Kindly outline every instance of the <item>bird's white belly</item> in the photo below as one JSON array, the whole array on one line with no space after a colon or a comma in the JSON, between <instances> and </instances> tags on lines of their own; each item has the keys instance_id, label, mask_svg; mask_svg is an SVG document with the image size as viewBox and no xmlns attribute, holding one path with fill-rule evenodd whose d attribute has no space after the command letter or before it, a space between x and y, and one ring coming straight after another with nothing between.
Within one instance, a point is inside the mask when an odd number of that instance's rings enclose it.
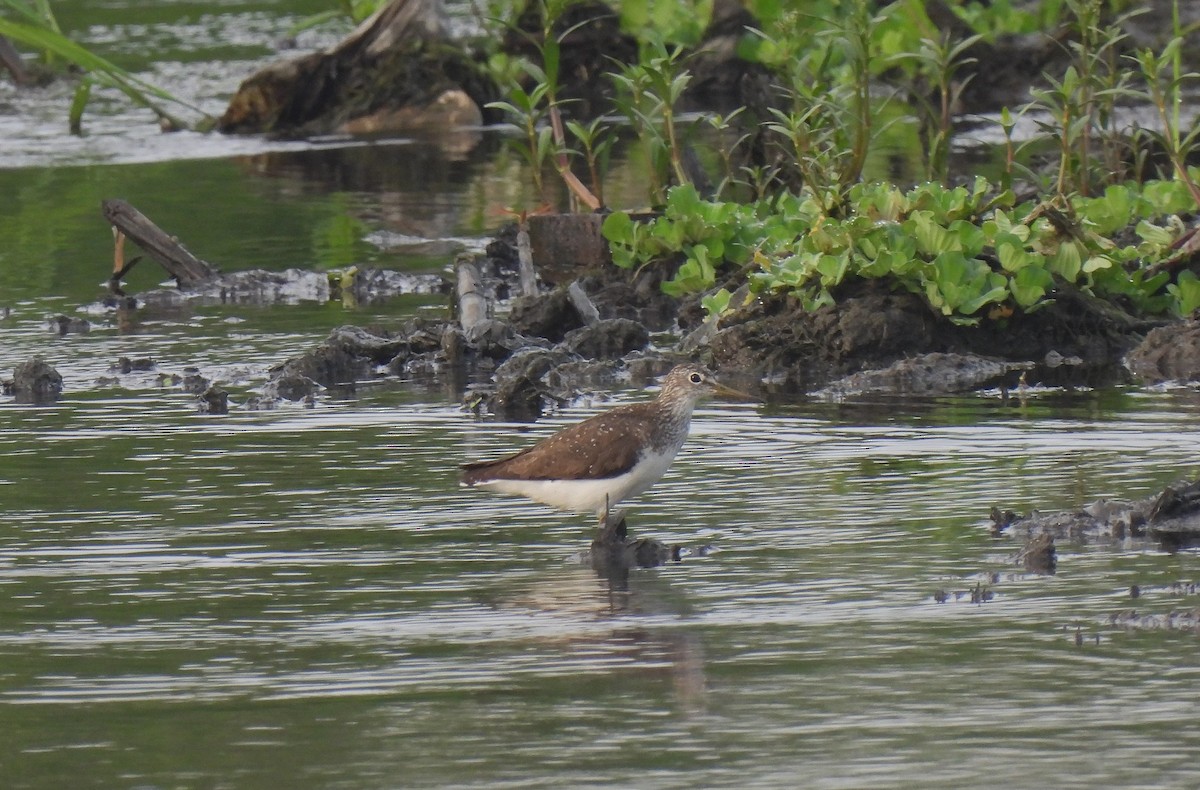
<instances>
[{"instance_id":1,"label":"bird's white belly","mask_svg":"<svg viewBox=\"0 0 1200 790\"><path fill-rule=\"evenodd\" d=\"M676 449L663 454L651 453L645 454L631 470L623 474L606 478L570 480L530 480L496 479L477 483L476 486L503 493L524 496L562 510L603 513L608 507L615 507L618 502L641 493L662 477L677 453Z\"/></svg>"}]
</instances>

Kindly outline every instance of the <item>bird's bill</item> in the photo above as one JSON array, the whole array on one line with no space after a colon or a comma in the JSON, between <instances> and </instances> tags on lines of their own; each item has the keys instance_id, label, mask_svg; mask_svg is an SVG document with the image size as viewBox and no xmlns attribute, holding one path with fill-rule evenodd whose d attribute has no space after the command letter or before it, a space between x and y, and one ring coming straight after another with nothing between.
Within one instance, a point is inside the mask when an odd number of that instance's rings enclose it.
<instances>
[{"instance_id":1,"label":"bird's bill","mask_svg":"<svg viewBox=\"0 0 1200 790\"><path fill-rule=\"evenodd\" d=\"M757 400L756 398L747 393L713 382L712 387L714 396L730 399L739 400Z\"/></svg>"}]
</instances>

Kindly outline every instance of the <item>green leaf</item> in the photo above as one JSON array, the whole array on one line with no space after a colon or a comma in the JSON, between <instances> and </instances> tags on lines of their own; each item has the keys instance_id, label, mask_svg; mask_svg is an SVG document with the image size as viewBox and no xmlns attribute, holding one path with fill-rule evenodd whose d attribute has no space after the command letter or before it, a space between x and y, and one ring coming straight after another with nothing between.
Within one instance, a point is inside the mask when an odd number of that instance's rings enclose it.
<instances>
[{"instance_id":1,"label":"green leaf","mask_svg":"<svg viewBox=\"0 0 1200 790\"><path fill-rule=\"evenodd\" d=\"M1010 272L1017 272L1033 264L1042 262L1042 257L1028 251L1022 241L1017 236L1007 233L997 235L995 242L996 253L1003 269Z\"/></svg>"},{"instance_id":2,"label":"green leaf","mask_svg":"<svg viewBox=\"0 0 1200 790\"><path fill-rule=\"evenodd\" d=\"M632 244L634 223L628 214L624 212L613 212L606 217L601 226L601 232L605 239L611 243L627 245Z\"/></svg>"},{"instance_id":3,"label":"green leaf","mask_svg":"<svg viewBox=\"0 0 1200 790\"><path fill-rule=\"evenodd\" d=\"M947 315L957 312L967 315L973 313L986 303L1003 301L1008 296L1008 283L1002 275L992 271L988 265L981 260L965 257L961 252L947 252L938 256L933 263L933 279L927 286L927 295L936 294L938 303L933 305Z\"/></svg>"},{"instance_id":4,"label":"green leaf","mask_svg":"<svg viewBox=\"0 0 1200 790\"><path fill-rule=\"evenodd\" d=\"M683 219L701 212L703 203L697 190L691 183L673 186L667 197L665 216L674 219Z\"/></svg>"},{"instance_id":5,"label":"green leaf","mask_svg":"<svg viewBox=\"0 0 1200 790\"><path fill-rule=\"evenodd\" d=\"M1195 273L1190 270L1184 270L1178 276L1176 282L1167 286L1168 292L1175 296L1178 303L1175 309L1178 314L1185 317L1190 315L1200 308L1200 280Z\"/></svg>"},{"instance_id":6,"label":"green leaf","mask_svg":"<svg viewBox=\"0 0 1200 790\"><path fill-rule=\"evenodd\" d=\"M732 295L726 288L722 288L705 296L701 299L701 304L708 315L722 315L728 308Z\"/></svg>"},{"instance_id":7,"label":"green leaf","mask_svg":"<svg viewBox=\"0 0 1200 790\"><path fill-rule=\"evenodd\" d=\"M904 225L916 240L917 250L921 253L932 257L956 249L956 243L947 228L936 222L933 218L933 211L914 211Z\"/></svg>"},{"instance_id":8,"label":"green leaf","mask_svg":"<svg viewBox=\"0 0 1200 790\"><path fill-rule=\"evenodd\" d=\"M1175 235L1170 229L1158 226L1143 219L1137 226L1136 231L1140 238L1147 242L1164 248L1170 246L1174 241Z\"/></svg>"},{"instance_id":9,"label":"green leaf","mask_svg":"<svg viewBox=\"0 0 1200 790\"><path fill-rule=\"evenodd\" d=\"M88 103L94 83L90 77L85 76L80 82L73 96L68 118L70 133L77 135L82 134L82 117Z\"/></svg>"},{"instance_id":10,"label":"green leaf","mask_svg":"<svg viewBox=\"0 0 1200 790\"><path fill-rule=\"evenodd\" d=\"M1017 272L1009 281L1008 285L1014 299L1022 308L1028 308L1042 300L1046 294L1053 288L1053 277L1046 269L1036 266L1026 266Z\"/></svg>"},{"instance_id":11,"label":"green leaf","mask_svg":"<svg viewBox=\"0 0 1200 790\"><path fill-rule=\"evenodd\" d=\"M816 267L821 277L821 282L823 286L827 287L839 284L845 276L849 262L849 255L844 252L839 255L822 255L818 261Z\"/></svg>"},{"instance_id":12,"label":"green leaf","mask_svg":"<svg viewBox=\"0 0 1200 790\"><path fill-rule=\"evenodd\" d=\"M1076 282L1082 268L1082 257L1078 245L1072 241L1067 241L1060 244L1056 252L1052 255L1047 257L1046 264L1048 269L1070 283Z\"/></svg>"}]
</instances>

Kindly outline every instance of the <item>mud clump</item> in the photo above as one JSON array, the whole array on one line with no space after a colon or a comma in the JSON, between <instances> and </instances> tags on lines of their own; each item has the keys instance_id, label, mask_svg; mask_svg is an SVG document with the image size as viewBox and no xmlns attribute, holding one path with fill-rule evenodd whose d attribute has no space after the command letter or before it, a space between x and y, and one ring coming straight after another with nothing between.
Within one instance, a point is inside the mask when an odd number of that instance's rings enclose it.
<instances>
[{"instance_id":1,"label":"mud clump","mask_svg":"<svg viewBox=\"0 0 1200 790\"><path fill-rule=\"evenodd\" d=\"M981 318L976 325L959 325L936 313L916 295L890 292L879 282L850 285L836 303L808 313L792 296L762 296L726 318L709 345L714 366L784 383L789 388L807 391L864 371L880 371L875 376L838 385L847 390L883 391L891 388L919 395L1013 385L1012 371L1023 371L1025 383L1052 386L1101 386L1127 382L1131 376L1121 363L1125 354L1142 340L1143 334L1161 324L1137 319L1115 306L1065 286L1056 293L1054 302L1035 312ZM924 357L921 363L904 361Z\"/></svg>"},{"instance_id":2,"label":"mud clump","mask_svg":"<svg viewBox=\"0 0 1200 790\"><path fill-rule=\"evenodd\" d=\"M1200 380L1200 321L1191 319L1154 329L1145 338L1127 357L1126 364L1133 373L1147 383L1159 383L1165 381L1187 382Z\"/></svg>"},{"instance_id":3,"label":"mud clump","mask_svg":"<svg viewBox=\"0 0 1200 790\"><path fill-rule=\"evenodd\" d=\"M509 323L515 333L544 338L554 343L562 342L567 333L583 327L584 321L570 301L565 288L559 288L547 294L541 294L534 296L524 296L514 299L509 316Z\"/></svg>"},{"instance_id":4,"label":"mud clump","mask_svg":"<svg viewBox=\"0 0 1200 790\"><path fill-rule=\"evenodd\" d=\"M596 360L607 359L619 359L632 352L645 348L651 339L645 326L633 320L622 318L604 319L593 325L579 328L568 333L562 340L562 345L566 351L579 357Z\"/></svg>"},{"instance_id":5,"label":"mud clump","mask_svg":"<svg viewBox=\"0 0 1200 790\"><path fill-rule=\"evenodd\" d=\"M35 357L14 367L12 380L3 383L4 394L12 396L17 403L36 405L47 405L56 402L60 397L63 390L63 382L62 377L55 368L39 357Z\"/></svg>"},{"instance_id":6,"label":"mud clump","mask_svg":"<svg viewBox=\"0 0 1200 790\"><path fill-rule=\"evenodd\" d=\"M1101 499L1077 510L1061 511L1044 514L1035 511L1025 516L995 508L991 512L993 534L1005 533L1032 539L1043 533L1057 539L1079 542L1117 542L1134 539L1149 539L1155 541L1165 550L1174 551L1200 545L1200 479L1180 482L1166 488L1157 495L1134 501Z\"/></svg>"},{"instance_id":7,"label":"mud clump","mask_svg":"<svg viewBox=\"0 0 1200 790\"><path fill-rule=\"evenodd\" d=\"M835 398L874 393L926 396L959 393L994 387L1007 389L1018 387L1020 374L1034 367L1032 363L997 360L970 354L958 354L936 352L913 358L899 360L884 368L856 373L837 381L815 394L819 396Z\"/></svg>"}]
</instances>

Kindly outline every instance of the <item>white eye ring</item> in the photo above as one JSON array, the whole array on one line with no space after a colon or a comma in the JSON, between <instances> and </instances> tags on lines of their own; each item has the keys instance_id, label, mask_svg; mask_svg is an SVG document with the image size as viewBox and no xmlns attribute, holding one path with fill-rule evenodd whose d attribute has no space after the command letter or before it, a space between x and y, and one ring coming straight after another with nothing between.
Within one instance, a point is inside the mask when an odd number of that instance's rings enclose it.
<instances>
[{"instance_id":1,"label":"white eye ring","mask_svg":"<svg viewBox=\"0 0 1200 790\"><path fill-rule=\"evenodd\" d=\"M694 372L689 376L689 380L694 384L698 384L702 383L703 379L702 374Z\"/></svg>"}]
</instances>

